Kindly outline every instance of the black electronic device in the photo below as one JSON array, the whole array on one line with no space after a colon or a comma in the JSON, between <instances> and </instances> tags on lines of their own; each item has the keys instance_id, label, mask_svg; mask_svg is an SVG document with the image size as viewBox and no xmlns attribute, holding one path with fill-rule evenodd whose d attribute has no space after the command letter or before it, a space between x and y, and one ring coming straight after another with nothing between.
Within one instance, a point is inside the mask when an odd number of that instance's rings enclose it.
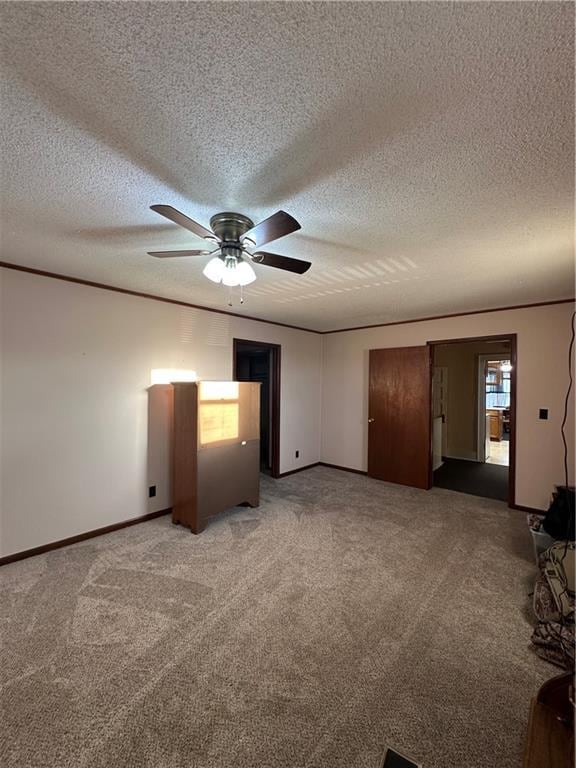
<instances>
[{"instance_id":1,"label":"black electronic device","mask_svg":"<svg viewBox=\"0 0 576 768\"><path fill-rule=\"evenodd\" d=\"M556 486L556 490L553 495L553 499L543 522L543 527L546 532L556 540L564 540L575 541L575 490L574 486Z\"/></svg>"}]
</instances>

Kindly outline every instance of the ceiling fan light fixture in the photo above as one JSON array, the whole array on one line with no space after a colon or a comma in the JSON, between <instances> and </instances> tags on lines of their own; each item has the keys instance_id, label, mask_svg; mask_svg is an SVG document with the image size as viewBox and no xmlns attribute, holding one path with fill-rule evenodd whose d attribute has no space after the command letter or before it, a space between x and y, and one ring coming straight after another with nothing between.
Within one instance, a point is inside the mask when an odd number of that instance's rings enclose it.
<instances>
[{"instance_id":1,"label":"ceiling fan light fixture","mask_svg":"<svg viewBox=\"0 0 576 768\"><path fill-rule=\"evenodd\" d=\"M233 267L226 267L225 272L222 279L222 284L228 287L235 287L239 285L238 277L236 273L236 269Z\"/></svg>"},{"instance_id":2,"label":"ceiling fan light fixture","mask_svg":"<svg viewBox=\"0 0 576 768\"><path fill-rule=\"evenodd\" d=\"M250 265L246 262L234 256L228 256L223 264L224 268L222 276L222 284L229 287L244 286L253 282L256 278L256 274Z\"/></svg>"},{"instance_id":3,"label":"ceiling fan light fixture","mask_svg":"<svg viewBox=\"0 0 576 768\"><path fill-rule=\"evenodd\" d=\"M256 280L256 274L250 264L245 261L240 261L236 268L236 272L238 277L239 285L244 286L250 284Z\"/></svg>"},{"instance_id":4,"label":"ceiling fan light fixture","mask_svg":"<svg viewBox=\"0 0 576 768\"><path fill-rule=\"evenodd\" d=\"M226 268L223 261L220 257L213 257L206 265L203 271L204 276L216 284L221 283L226 272Z\"/></svg>"},{"instance_id":5,"label":"ceiling fan light fixture","mask_svg":"<svg viewBox=\"0 0 576 768\"><path fill-rule=\"evenodd\" d=\"M219 255L212 257L203 270L203 275L212 282L232 288L238 286L243 287L255 281L257 276L249 262L255 262L264 266L297 274L304 274L311 266L310 262L259 250L252 254L247 248L259 248L269 242L276 240L300 229L300 224L289 214L281 210L255 225L250 218L241 213L223 212L213 215L210 220L211 229L208 229L171 206L162 204L150 206L152 210L207 241L216 244L216 250L189 250L150 252L151 256L158 258L170 258L208 255L219 251ZM243 299L241 290L241 304Z\"/></svg>"}]
</instances>

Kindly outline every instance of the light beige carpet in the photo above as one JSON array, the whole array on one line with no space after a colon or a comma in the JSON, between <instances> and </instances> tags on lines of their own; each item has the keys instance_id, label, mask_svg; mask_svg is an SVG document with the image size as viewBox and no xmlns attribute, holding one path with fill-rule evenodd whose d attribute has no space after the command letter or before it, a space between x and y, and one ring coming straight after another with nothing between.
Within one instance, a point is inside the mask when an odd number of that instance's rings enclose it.
<instances>
[{"instance_id":1,"label":"light beige carpet","mask_svg":"<svg viewBox=\"0 0 576 768\"><path fill-rule=\"evenodd\" d=\"M0 763L4 766L55 768L375 768L387 742L422 761L426 768L519 768L531 695L556 670L530 652L529 597L535 572L524 515L497 502L437 489L425 493L321 467L277 481L264 478L260 509L239 508L217 519L197 538L163 518L1 568L2 606L2 698Z\"/></svg>"}]
</instances>

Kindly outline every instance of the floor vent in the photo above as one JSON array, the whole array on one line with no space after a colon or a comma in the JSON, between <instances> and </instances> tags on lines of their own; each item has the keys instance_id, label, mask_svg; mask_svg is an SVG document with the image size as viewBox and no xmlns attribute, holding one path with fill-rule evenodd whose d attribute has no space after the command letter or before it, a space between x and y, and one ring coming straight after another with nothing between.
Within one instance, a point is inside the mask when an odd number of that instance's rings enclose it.
<instances>
[{"instance_id":1,"label":"floor vent","mask_svg":"<svg viewBox=\"0 0 576 768\"><path fill-rule=\"evenodd\" d=\"M383 761L379 768L422 768L422 765L391 748L388 748L385 753Z\"/></svg>"}]
</instances>

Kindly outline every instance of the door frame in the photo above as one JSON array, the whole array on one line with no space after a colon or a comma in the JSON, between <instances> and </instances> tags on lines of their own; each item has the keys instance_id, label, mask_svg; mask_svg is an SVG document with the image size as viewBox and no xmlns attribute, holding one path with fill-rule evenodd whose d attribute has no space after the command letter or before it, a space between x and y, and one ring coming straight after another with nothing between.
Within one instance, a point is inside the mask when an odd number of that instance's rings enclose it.
<instances>
[{"instance_id":1,"label":"door frame","mask_svg":"<svg viewBox=\"0 0 576 768\"><path fill-rule=\"evenodd\" d=\"M442 415L442 444L441 449L442 457L447 455L447 430L443 428L447 426L448 409L447 398L444 403L444 409ZM432 359L430 362L430 370L432 379L431 386L432 387L431 394L431 398L432 408L434 405L434 379L435 371L440 369L445 370L447 380L448 366L432 366ZM432 414L432 434L433 432L434 419L439 417ZM446 452L444 452L444 441L446 437ZM433 433L432 438L433 440Z\"/></svg>"},{"instance_id":2,"label":"door frame","mask_svg":"<svg viewBox=\"0 0 576 768\"><path fill-rule=\"evenodd\" d=\"M280 397L281 375L281 345L253 340L233 338L233 380L237 380L237 359L238 353L243 345L270 351L270 387L271 409L270 440L271 446L271 476L276 479L280 477Z\"/></svg>"},{"instance_id":3,"label":"door frame","mask_svg":"<svg viewBox=\"0 0 576 768\"><path fill-rule=\"evenodd\" d=\"M478 389L477 394L477 461L481 463L486 463L486 423L487 419L486 414L486 363L491 359L489 354L482 353L478 355L476 376Z\"/></svg>"},{"instance_id":4,"label":"door frame","mask_svg":"<svg viewBox=\"0 0 576 768\"><path fill-rule=\"evenodd\" d=\"M430 364L432 369L434 362L434 346L456 343L463 343L487 341L508 341L510 345L510 360L512 367L510 378L510 432L508 490L508 508L516 508L516 437L517 385L517 367L518 363L517 348L517 333L506 334L488 335L450 339L431 340L426 343L430 349ZM433 483L432 460L432 444L430 444L430 456L429 467L431 488ZM431 413L432 415L432 390L430 394Z\"/></svg>"}]
</instances>

